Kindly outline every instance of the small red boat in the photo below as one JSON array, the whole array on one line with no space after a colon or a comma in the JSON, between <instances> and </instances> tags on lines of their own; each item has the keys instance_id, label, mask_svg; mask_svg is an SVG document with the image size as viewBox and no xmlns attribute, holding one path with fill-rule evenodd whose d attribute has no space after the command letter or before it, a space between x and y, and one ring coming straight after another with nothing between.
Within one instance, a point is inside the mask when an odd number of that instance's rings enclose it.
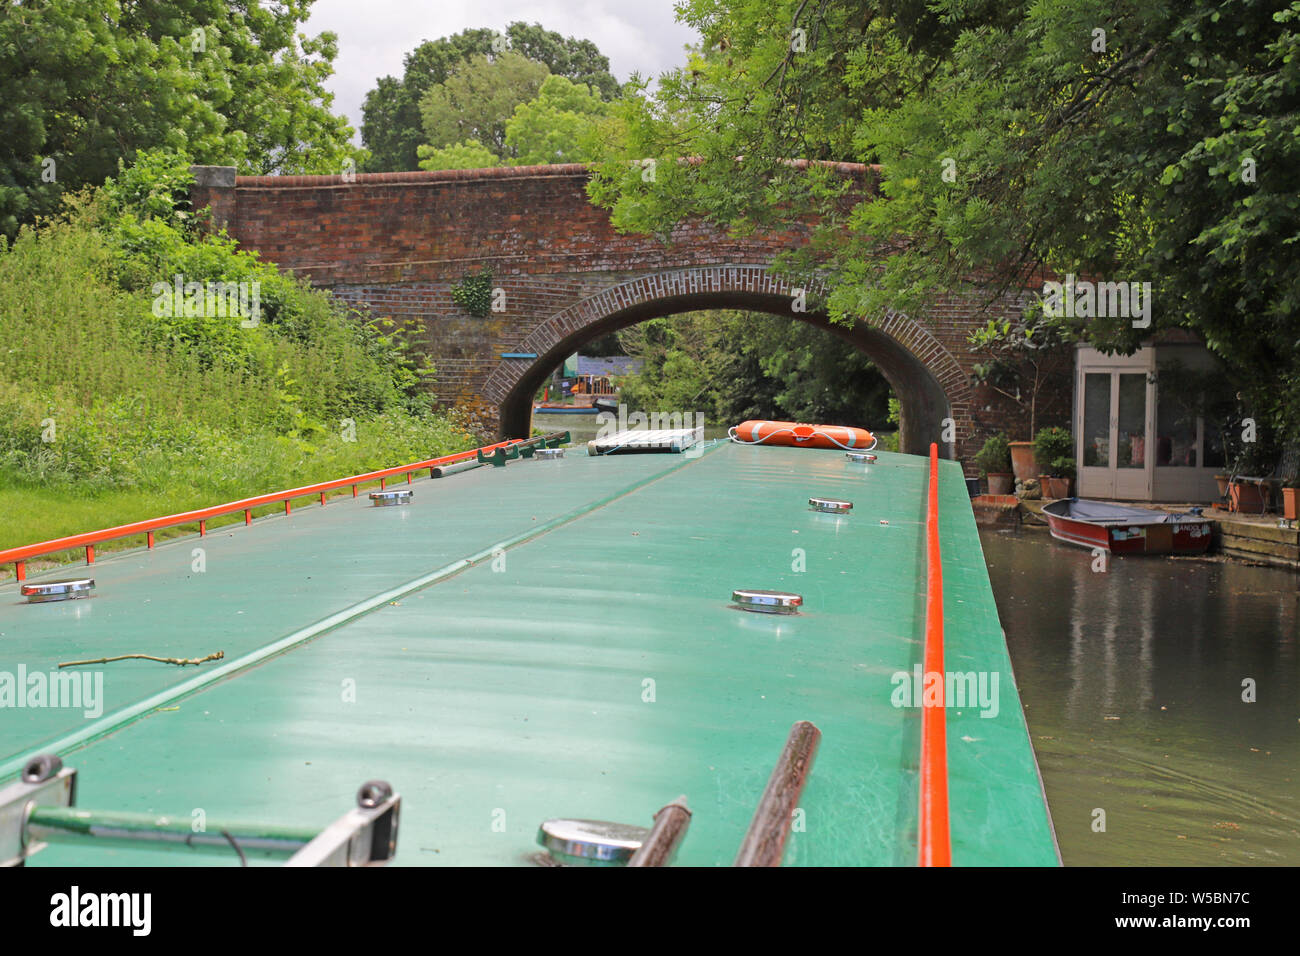
<instances>
[{"instance_id":1,"label":"small red boat","mask_svg":"<svg viewBox=\"0 0 1300 956\"><path fill-rule=\"evenodd\" d=\"M1201 554L1207 551L1212 538L1210 522L1198 513L1173 513L1149 509L1117 505L1085 499L1066 499L1050 503L1043 508L1052 536L1059 540L1089 548L1100 548L1115 554Z\"/></svg>"}]
</instances>

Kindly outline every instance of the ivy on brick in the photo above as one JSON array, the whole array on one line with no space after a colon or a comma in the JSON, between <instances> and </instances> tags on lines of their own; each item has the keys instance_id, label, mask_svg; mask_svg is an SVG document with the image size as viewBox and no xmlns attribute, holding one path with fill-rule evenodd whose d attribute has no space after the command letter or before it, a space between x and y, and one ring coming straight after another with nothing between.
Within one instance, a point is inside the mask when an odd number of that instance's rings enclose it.
<instances>
[{"instance_id":1,"label":"ivy on brick","mask_svg":"<svg viewBox=\"0 0 1300 956\"><path fill-rule=\"evenodd\" d=\"M485 270L480 272L465 274L451 291L453 301L475 317L484 318L491 312L493 277L491 271Z\"/></svg>"}]
</instances>

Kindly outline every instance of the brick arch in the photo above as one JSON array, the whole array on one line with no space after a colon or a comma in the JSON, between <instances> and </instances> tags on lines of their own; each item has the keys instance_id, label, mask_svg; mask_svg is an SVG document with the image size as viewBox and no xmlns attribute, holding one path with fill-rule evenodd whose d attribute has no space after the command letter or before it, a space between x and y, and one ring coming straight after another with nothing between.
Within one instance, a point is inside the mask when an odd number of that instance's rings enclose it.
<instances>
[{"instance_id":1,"label":"brick arch","mask_svg":"<svg viewBox=\"0 0 1300 956\"><path fill-rule=\"evenodd\" d=\"M790 317L790 284L766 270L782 254L808 245L817 220L797 215L742 236L702 219L686 218L667 237L621 232L587 194L591 171L581 164L332 176L236 177L234 167L195 167L194 207L209 207L214 225L225 226L242 247L304 277L346 303L401 322L439 371L429 390L438 406L460 408L471 428L484 437L524 428L521 392L546 360L558 365L566 349L607 331L658 315L704 308L742 308ZM950 454L970 460L984 435L1016 425L1018 412L992 393L972 387L971 376L980 357L968 348L969 332L993 318L1022 312L1025 290L994 291L975 278L929 304L921 317L888 314L877 321L838 326L818 312L795 315L869 354L903 399L903 450L923 453L933 439ZM457 301L456 290L469 274L488 270L508 307L486 315L472 314ZM852 199L875 195L874 170L857 164L818 164L844 178ZM504 358L513 354L537 354L537 360ZM1067 379L1061 384L1066 409L1069 397Z\"/></svg>"},{"instance_id":2,"label":"brick arch","mask_svg":"<svg viewBox=\"0 0 1300 956\"><path fill-rule=\"evenodd\" d=\"M582 344L607 333L654 317L711 308L742 308L786 316L818 326L854 345L873 359L903 403L900 449L923 454L931 441L939 442L949 456L957 453L962 430L969 430L972 389L962 366L926 327L902 314L891 312L878 322L861 321L853 327L832 323L824 311L792 312L793 283L758 264L722 264L661 271L626 279L585 297L543 320L518 342L517 351L537 359L502 359L486 378L480 393L498 410L501 436L527 435L533 393L544 378ZM956 423L957 439L951 443L940 440L948 417ZM825 292L815 281L808 290L811 299Z\"/></svg>"}]
</instances>

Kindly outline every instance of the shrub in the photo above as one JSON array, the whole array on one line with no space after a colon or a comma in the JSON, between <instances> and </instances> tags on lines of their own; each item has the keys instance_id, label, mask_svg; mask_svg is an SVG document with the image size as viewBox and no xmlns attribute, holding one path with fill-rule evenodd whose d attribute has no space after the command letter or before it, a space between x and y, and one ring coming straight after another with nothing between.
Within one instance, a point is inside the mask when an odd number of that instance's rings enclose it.
<instances>
[{"instance_id":1,"label":"shrub","mask_svg":"<svg viewBox=\"0 0 1300 956\"><path fill-rule=\"evenodd\" d=\"M465 275L451 291L453 301L475 317L483 318L490 314L493 283L493 274L489 271L485 270L478 273Z\"/></svg>"},{"instance_id":2,"label":"shrub","mask_svg":"<svg viewBox=\"0 0 1300 956\"><path fill-rule=\"evenodd\" d=\"M1074 478L1076 475L1076 462L1073 456L1053 458L1048 466L1051 477L1068 478Z\"/></svg>"},{"instance_id":3,"label":"shrub","mask_svg":"<svg viewBox=\"0 0 1300 956\"><path fill-rule=\"evenodd\" d=\"M188 172L184 157L142 154L142 160L99 191L71 198L65 218L22 230L11 244L0 239L0 469L0 488L71 486L81 495L137 491L168 497L195 492L215 502L428 458L475 444L459 419L434 410L424 385L434 370L410 348L407 330L393 320L358 312L237 247L227 236L209 236L196 229L188 205ZM155 283L171 286L177 273L187 281L259 282L261 311L256 327L242 328L239 316L185 316L183 310L156 309ZM342 438L342 420L352 420L351 438Z\"/></svg>"},{"instance_id":4,"label":"shrub","mask_svg":"<svg viewBox=\"0 0 1300 956\"><path fill-rule=\"evenodd\" d=\"M1058 427L1048 427L1039 430L1034 440L1035 459L1041 468L1047 469L1052 477L1069 477L1061 472L1061 462L1068 462L1073 473L1074 440L1070 432L1066 429Z\"/></svg>"},{"instance_id":5,"label":"shrub","mask_svg":"<svg viewBox=\"0 0 1300 956\"><path fill-rule=\"evenodd\" d=\"M1009 443L1005 435L998 433L988 438L974 460L983 475L1011 473L1012 469Z\"/></svg>"}]
</instances>

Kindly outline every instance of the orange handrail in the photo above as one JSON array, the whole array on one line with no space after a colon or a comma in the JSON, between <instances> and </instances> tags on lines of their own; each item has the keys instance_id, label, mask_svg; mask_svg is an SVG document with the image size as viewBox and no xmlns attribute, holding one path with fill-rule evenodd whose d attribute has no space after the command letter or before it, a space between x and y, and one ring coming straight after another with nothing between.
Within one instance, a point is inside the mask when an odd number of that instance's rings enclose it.
<instances>
[{"instance_id":1,"label":"orange handrail","mask_svg":"<svg viewBox=\"0 0 1300 956\"><path fill-rule=\"evenodd\" d=\"M351 485L353 498L357 496L357 485L369 481L380 480L382 488L389 476L405 475L409 484L413 472L475 458L479 451L490 452L494 449L530 441L526 439L510 439L476 449L409 464L267 494L182 513L144 520L97 531L83 533L0 551L0 564L14 563L18 582L26 579L25 562L31 558L81 547L85 547L87 564L94 564L94 545L106 541L143 533L147 534L147 547L154 547L154 532L160 529L198 522L201 536L206 535L206 521L211 518L244 510L245 524L251 523L251 510L262 505L284 503L286 515L291 511L291 499L318 494L323 505L327 491Z\"/></svg>"},{"instance_id":2,"label":"orange handrail","mask_svg":"<svg viewBox=\"0 0 1300 956\"><path fill-rule=\"evenodd\" d=\"M951 866L947 768L944 651L943 594L938 515L938 445L930 445L930 462L927 516L927 574L924 661L924 685L937 678L939 697L938 705L928 705L928 696L923 691L920 767L919 843L919 866Z\"/></svg>"}]
</instances>

